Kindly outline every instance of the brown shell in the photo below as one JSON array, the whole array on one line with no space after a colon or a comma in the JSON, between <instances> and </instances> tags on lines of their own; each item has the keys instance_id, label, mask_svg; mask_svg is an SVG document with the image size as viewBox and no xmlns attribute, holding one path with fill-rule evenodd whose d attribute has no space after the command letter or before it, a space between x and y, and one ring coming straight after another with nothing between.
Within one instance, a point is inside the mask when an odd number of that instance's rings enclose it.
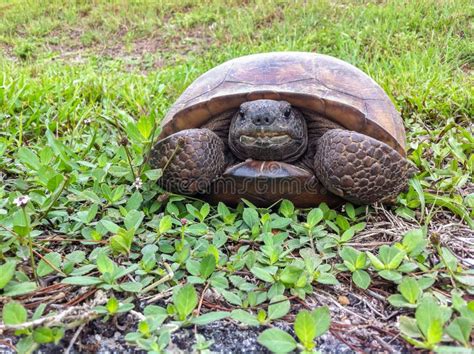
<instances>
[{"instance_id":1,"label":"brown shell","mask_svg":"<svg viewBox=\"0 0 474 354\"><path fill-rule=\"evenodd\" d=\"M161 138L183 129L198 128L214 116L233 108L237 108L242 102L260 99L286 100L294 106L314 111L330 119L348 129L362 133L384 142L395 149L405 157L405 133L401 117L387 95L377 83L357 68L341 60L329 56L311 53L297 52L275 52L270 53L250 55L228 61L203 74L186 89L169 111L163 121Z\"/></svg>"}]
</instances>

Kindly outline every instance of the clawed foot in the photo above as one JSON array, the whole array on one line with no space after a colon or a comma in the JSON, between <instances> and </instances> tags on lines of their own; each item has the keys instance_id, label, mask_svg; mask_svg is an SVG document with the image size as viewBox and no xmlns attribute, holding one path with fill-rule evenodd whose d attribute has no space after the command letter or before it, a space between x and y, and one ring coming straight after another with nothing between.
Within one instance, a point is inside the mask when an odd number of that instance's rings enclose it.
<instances>
[{"instance_id":1,"label":"clawed foot","mask_svg":"<svg viewBox=\"0 0 474 354\"><path fill-rule=\"evenodd\" d=\"M163 175L160 181L161 185L167 190L175 193L191 195L200 192L205 192L213 181L222 174L225 167L224 154L224 145L221 139L214 133L207 129L189 129L178 132L167 137L156 144L151 152L150 163L154 168L163 168Z\"/></svg>"},{"instance_id":2,"label":"clawed foot","mask_svg":"<svg viewBox=\"0 0 474 354\"><path fill-rule=\"evenodd\" d=\"M319 140L315 160L315 171L316 175L323 185L334 194L356 203L368 204L378 202L392 201L406 187L408 176L408 161L391 147L377 140L362 134L347 130L333 129L324 134Z\"/></svg>"}]
</instances>

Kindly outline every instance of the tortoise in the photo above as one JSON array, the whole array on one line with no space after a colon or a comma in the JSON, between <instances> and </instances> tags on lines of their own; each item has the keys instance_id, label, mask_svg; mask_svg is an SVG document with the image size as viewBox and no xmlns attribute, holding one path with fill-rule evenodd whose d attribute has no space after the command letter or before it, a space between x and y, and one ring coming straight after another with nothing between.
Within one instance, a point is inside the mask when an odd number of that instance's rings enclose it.
<instances>
[{"instance_id":1,"label":"tortoise","mask_svg":"<svg viewBox=\"0 0 474 354\"><path fill-rule=\"evenodd\" d=\"M324 202L335 205L348 201L358 204L369 204L377 202L392 202L406 186L409 175L405 149L405 132L401 117L383 89L367 75L352 65L330 56L304 52L272 52L245 56L228 61L206 72L189 86L170 109L162 122L160 135L150 154L150 165L164 169L160 184L169 192L199 196L214 202L221 201L234 205L244 198L259 206L268 206L282 199L289 199L298 207L309 207Z\"/></svg>"}]
</instances>

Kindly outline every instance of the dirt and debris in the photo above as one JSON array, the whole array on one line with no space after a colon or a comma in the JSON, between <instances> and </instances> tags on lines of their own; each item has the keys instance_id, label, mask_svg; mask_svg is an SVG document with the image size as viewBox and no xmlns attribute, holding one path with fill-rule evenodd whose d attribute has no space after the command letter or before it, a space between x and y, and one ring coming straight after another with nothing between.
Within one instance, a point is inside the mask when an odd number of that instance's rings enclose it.
<instances>
[{"instance_id":1,"label":"dirt and debris","mask_svg":"<svg viewBox=\"0 0 474 354\"><path fill-rule=\"evenodd\" d=\"M219 45L211 26L197 26L184 30L169 32L155 32L145 37L140 37L133 39L126 39L127 31L116 33L106 40L95 38L88 40L83 39L87 34L83 28L71 28L66 31L55 30L48 34L48 38L45 42L40 44L30 43L32 55L36 57L45 54L47 60L66 61L70 64L83 64L92 56L115 60L122 60L125 64L125 69L130 71L136 69L146 72L170 65L177 61L190 55L198 55L205 52L212 45ZM6 58L13 61L24 59L17 56L14 46L4 43L0 43L0 53L3 52Z\"/></svg>"}]
</instances>

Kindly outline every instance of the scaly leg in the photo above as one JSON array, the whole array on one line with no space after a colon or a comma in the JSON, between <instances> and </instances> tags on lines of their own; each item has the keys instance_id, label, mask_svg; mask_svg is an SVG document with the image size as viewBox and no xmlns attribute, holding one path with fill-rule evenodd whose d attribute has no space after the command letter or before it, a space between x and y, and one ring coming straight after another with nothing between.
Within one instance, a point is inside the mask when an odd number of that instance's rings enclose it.
<instances>
[{"instance_id":1,"label":"scaly leg","mask_svg":"<svg viewBox=\"0 0 474 354\"><path fill-rule=\"evenodd\" d=\"M406 188L408 177L408 161L395 150L386 144L370 137L356 132L339 129L332 129L324 134L318 142L314 163L316 176L325 187L333 193L357 204L368 204L376 202L384 202L393 201L400 192Z\"/></svg>"},{"instance_id":2,"label":"scaly leg","mask_svg":"<svg viewBox=\"0 0 474 354\"><path fill-rule=\"evenodd\" d=\"M152 151L150 156L150 164L155 168L163 168L163 175L159 183L167 190L175 193L191 195L200 192L205 192L213 181L223 173L225 167L224 156L224 144L220 138L210 130L206 129L188 129L173 134L157 142Z\"/></svg>"}]
</instances>

